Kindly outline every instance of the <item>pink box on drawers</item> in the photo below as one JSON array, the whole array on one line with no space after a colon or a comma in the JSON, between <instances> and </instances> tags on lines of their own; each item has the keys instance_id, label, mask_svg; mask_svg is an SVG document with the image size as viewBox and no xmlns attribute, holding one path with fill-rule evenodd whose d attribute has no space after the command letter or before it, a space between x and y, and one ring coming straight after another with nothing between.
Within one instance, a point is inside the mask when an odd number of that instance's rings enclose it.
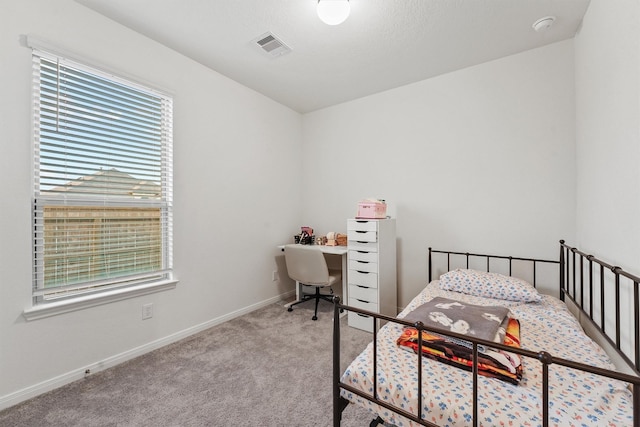
<instances>
[{"instance_id":1,"label":"pink box on drawers","mask_svg":"<svg viewBox=\"0 0 640 427\"><path fill-rule=\"evenodd\" d=\"M386 218L386 210L387 204L380 202L376 202L364 201L358 203L358 212L355 218L376 219L382 219Z\"/></svg>"}]
</instances>

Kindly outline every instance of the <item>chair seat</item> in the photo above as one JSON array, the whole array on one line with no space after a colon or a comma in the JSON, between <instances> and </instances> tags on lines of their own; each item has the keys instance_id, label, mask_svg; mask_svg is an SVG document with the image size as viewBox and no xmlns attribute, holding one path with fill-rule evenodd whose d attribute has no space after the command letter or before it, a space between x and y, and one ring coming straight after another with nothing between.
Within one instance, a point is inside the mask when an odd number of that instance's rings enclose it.
<instances>
[{"instance_id":1,"label":"chair seat","mask_svg":"<svg viewBox=\"0 0 640 427\"><path fill-rule=\"evenodd\" d=\"M300 303L311 299L315 299L315 311L312 320L317 320L318 301L321 299L331 302L332 296L320 294L320 288L330 287L342 280L342 272L339 270L329 270L322 252L314 248L301 245L286 245L284 250L287 269L290 278L301 284L315 287L316 291L314 295L305 296L302 300L294 303L289 306L288 311L292 311L292 307Z\"/></svg>"},{"instance_id":2,"label":"chair seat","mask_svg":"<svg viewBox=\"0 0 640 427\"><path fill-rule=\"evenodd\" d=\"M300 282L302 283L309 286L322 287L329 287L339 282L341 282L342 278L341 271L337 270L329 270L329 276L328 283L306 283Z\"/></svg>"}]
</instances>

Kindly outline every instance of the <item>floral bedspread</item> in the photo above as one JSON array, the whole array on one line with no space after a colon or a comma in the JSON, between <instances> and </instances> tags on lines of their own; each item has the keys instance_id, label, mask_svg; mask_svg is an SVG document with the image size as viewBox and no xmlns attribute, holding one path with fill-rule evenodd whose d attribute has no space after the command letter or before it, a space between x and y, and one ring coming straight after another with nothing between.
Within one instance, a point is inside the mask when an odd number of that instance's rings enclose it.
<instances>
[{"instance_id":1,"label":"floral bedspread","mask_svg":"<svg viewBox=\"0 0 640 427\"><path fill-rule=\"evenodd\" d=\"M526 303L483 298L440 289L436 280L430 284L399 314L400 318L420 305L438 296L480 305L502 305L508 307L515 318L521 322L521 347L533 351L546 351L554 356L608 369L614 369L605 352L584 333L578 322L559 299L545 295L539 303ZM626 383L556 365L549 365L550 426L632 426L633 397ZM518 386L493 378L478 377L478 426L542 426L542 371L540 361L523 357L524 375ZM424 358L423 363L423 418L440 426L472 426L472 375L464 370ZM396 341L403 331L402 325L388 323L378 332L378 396L390 404L417 415L417 355L397 347ZM351 363L342 376L342 382L368 393L373 394L372 343ZM352 402L369 409L380 416L388 423L401 427L419 425L403 417L343 389L342 396Z\"/></svg>"}]
</instances>

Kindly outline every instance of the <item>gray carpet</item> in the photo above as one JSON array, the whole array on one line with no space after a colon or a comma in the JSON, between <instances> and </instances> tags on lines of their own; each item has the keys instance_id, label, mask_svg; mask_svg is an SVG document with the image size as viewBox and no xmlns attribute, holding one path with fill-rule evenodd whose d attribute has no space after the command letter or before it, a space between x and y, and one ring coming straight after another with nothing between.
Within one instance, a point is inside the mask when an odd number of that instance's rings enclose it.
<instances>
[{"instance_id":1,"label":"gray carpet","mask_svg":"<svg viewBox=\"0 0 640 427\"><path fill-rule=\"evenodd\" d=\"M321 301L317 322L311 320L313 301L299 305L290 313L280 304L273 304L132 360L47 393L0 412L0 426L273 426L332 426L332 405L331 386L332 356L331 343L333 307ZM348 327L343 316L342 325L343 367L362 350L371 339L371 334ZM342 427L368 426L374 416L350 404L344 412Z\"/></svg>"}]
</instances>

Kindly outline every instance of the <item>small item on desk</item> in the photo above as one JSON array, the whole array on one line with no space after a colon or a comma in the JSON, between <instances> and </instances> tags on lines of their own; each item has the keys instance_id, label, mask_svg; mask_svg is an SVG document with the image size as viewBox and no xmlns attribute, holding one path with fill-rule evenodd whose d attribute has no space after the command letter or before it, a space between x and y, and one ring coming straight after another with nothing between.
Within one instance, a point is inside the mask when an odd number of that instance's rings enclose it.
<instances>
[{"instance_id":1,"label":"small item on desk","mask_svg":"<svg viewBox=\"0 0 640 427\"><path fill-rule=\"evenodd\" d=\"M326 245L327 241L327 237L325 236L317 236L315 240L315 243L318 245Z\"/></svg>"},{"instance_id":2,"label":"small item on desk","mask_svg":"<svg viewBox=\"0 0 640 427\"><path fill-rule=\"evenodd\" d=\"M387 207L386 203L384 199L367 199L361 200L358 204L358 212L355 218L370 219L382 219L386 218L386 211Z\"/></svg>"},{"instance_id":3,"label":"small item on desk","mask_svg":"<svg viewBox=\"0 0 640 427\"><path fill-rule=\"evenodd\" d=\"M347 235L345 234L337 233L336 236L336 241L338 246L347 246Z\"/></svg>"},{"instance_id":4,"label":"small item on desk","mask_svg":"<svg viewBox=\"0 0 640 427\"><path fill-rule=\"evenodd\" d=\"M326 238L327 240L326 245L329 246L346 246L347 244L347 236L348 235L339 233L333 232L331 232L327 234Z\"/></svg>"},{"instance_id":5,"label":"small item on desk","mask_svg":"<svg viewBox=\"0 0 640 427\"><path fill-rule=\"evenodd\" d=\"M301 233L297 235L294 236L294 241L296 244L300 244L309 245L314 244L315 240L315 236L313 234L313 230L311 227L303 226L305 227L301 227Z\"/></svg>"},{"instance_id":6,"label":"small item on desk","mask_svg":"<svg viewBox=\"0 0 640 427\"><path fill-rule=\"evenodd\" d=\"M326 244L328 246L336 246L337 244L335 237L336 233L334 232L328 232L326 236L327 241Z\"/></svg>"}]
</instances>

